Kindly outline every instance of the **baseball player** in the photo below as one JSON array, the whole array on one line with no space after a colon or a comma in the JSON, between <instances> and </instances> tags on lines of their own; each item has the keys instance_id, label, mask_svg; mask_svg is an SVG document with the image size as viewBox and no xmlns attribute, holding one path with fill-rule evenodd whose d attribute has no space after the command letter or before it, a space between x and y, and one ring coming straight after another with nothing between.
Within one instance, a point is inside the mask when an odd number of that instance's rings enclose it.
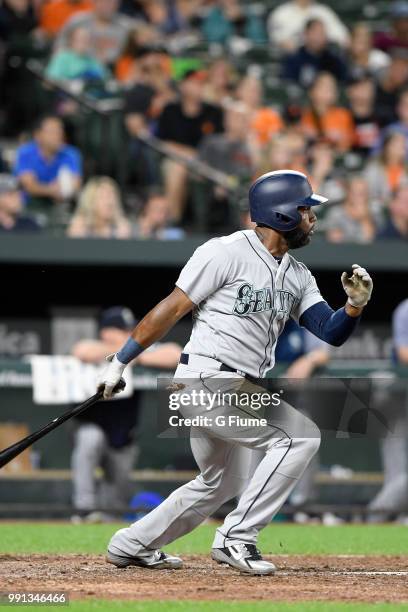
<instances>
[{"instance_id":1,"label":"baseball player","mask_svg":"<svg viewBox=\"0 0 408 612\"><path fill-rule=\"evenodd\" d=\"M162 337L189 311L193 311L193 329L175 374L175 381L183 381L175 388L227 392L248 385L256 388L254 379L263 378L273 366L276 341L289 316L330 345L341 345L352 333L372 293L372 280L364 268L354 264L350 278L345 271L340 278L347 297L345 306L335 311L325 302L310 271L288 252L309 244L316 221L313 207L328 201L324 197L314 194L307 177L299 172L284 170L265 174L255 181L249 192L251 218L256 224L255 229L239 231L228 236L210 240L197 249L181 272L173 292L150 311L137 326L121 350L107 358L110 362L99 383L106 399L110 398L127 364L148 347ZM266 424L241 417L254 414L240 405L217 403L211 410L212 419L207 418L210 406L204 400L202 405L180 406L182 417L204 417L200 425L190 429L192 451L201 472L195 479L176 490L159 506L140 520L114 534L108 546L107 561L119 567L133 565L151 568L180 568L183 560L160 551L161 547L188 533L228 500L239 495L239 502L216 532L211 554L213 560L249 574L273 574L276 568L272 563L263 559L256 545L259 531L271 521L291 492L319 447L320 432L315 424L284 401L272 409ZM228 427L219 425L218 416L227 416L238 424Z\"/></svg>"},{"instance_id":2,"label":"baseball player","mask_svg":"<svg viewBox=\"0 0 408 612\"><path fill-rule=\"evenodd\" d=\"M398 520L404 520L404 516L400 514L402 508L406 508L408 501L408 442L405 435L407 423L406 419L407 409L406 390L401 398L401 391L389 387L386 393L377 391L377 398L378 408L387 415L388 424L388 433L380 442L380 446L384 475L383 485L376 495L371 501L368 507L370 513L368 517L369 522L385 522L396 516ZM404 299L397 307L392 316L392 330L393 346L392 359L395 364L408 365L408 299Z\"/></svg>"}]
</instances>

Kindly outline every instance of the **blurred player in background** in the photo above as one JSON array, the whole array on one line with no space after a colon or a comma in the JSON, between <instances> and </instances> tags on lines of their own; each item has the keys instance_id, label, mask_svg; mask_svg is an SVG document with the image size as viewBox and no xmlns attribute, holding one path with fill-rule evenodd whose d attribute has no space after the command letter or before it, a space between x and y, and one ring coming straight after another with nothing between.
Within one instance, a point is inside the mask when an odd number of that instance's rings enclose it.
<instances>
[{"instance_id":1,"label":"blurred player in background","mask_svg":"<svg viewBox=\"0 0 408 612\"><path fill-rule=\"evenodd\" d=\"M77 426L74 436L74 448L72 453L74 522L98 522L108 519L109 515L100 511L104 509L114 510L126 507L128 500L129 477L138 455L136 439L139 414L140 392L136 391L133 396L119 401L109 401L91 408L77 418ZM127 308L116 306L103 311L100 321L99 339L95 340L83 340L75 344L72 349L72 354L82 361L88 363L100 363L107 353L118 351L137 322L132 312ZM134 364L147 367L168 369L175 368L180 358L181 349L176 343L158 343L134 360ZM96 468L102 468L104 475L100 491L98 491L95 473Z\"/></svg>"},{"instance_id":2,"label":"blurred player in background","mask_svg":"<svg viewBox=\"0 0 408 612\"><path fill-rule=\"evenodd\" d=\"M4 173L0 173L0 233L5 232L38 232L41 228L34 218L24 213L22 195L17 180L14 176Z\"/></svg>"},{"instance_id":3,"label":"blurred player in background","mask_svg":"<svg viewBox=\"0 0 408 612\"><path fill-rule=\"evenodd\" d=\"M385 386L383 397L378 400L386 418L389 431L387 436L381 442L381 453L383 465L384 480L382 488L369 504L369 522L381 522L396 518L408 523L407 517L401 516L401 510L408 507L408 465L407 416L407 390L404 388L402 395L390 386ZM398 305L393 314L392 321L394 358L397 364L408 366L408 298Z\"/></svg>"}]
</instances>

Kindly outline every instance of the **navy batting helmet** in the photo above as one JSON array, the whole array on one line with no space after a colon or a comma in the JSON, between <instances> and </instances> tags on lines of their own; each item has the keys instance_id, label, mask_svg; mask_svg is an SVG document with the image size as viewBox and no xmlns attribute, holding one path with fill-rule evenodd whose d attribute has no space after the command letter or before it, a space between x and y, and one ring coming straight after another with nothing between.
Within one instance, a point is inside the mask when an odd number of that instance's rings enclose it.
<instances>
[{"instance_id":1,"label":"navy batting helmet","mask_svg":"<svg viewBox=\"0 0 408 612\"><path fill-rule=\"evenodd\" d=\"M263 224L279 231L289 231L297 227L301 222L301 215L298 208L304 206L313 206L326 202L327 198L313 193L309 180L303 173L289 170L281 170L264 174L254 182L249 191L249 200L251 220L259 224Z\"/></svg>"}]
</instances>

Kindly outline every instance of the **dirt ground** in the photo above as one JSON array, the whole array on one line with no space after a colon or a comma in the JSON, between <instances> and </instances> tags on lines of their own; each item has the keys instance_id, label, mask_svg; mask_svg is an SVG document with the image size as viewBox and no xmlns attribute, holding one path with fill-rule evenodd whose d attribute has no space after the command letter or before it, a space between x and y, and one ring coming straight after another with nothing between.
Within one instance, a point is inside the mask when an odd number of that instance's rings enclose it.
<instances>
[{"instance_id":1,"label":"dirt ground","mask_svg":"<svg viewBox=\"0 0 408 612\"><path fill-rule=\"evenodd\" d=\"M280 570L275 576L256 577L243 575L223 565L218 565L205 556L184 556L184 568L179 570L150 570L132 567L120 570L106 563L103 557L87 555L34 555L26 556L0 555L0 591L18 590L27 591L68 591L71 599L94 598L131 599L218 600L264 600L287 601L322 600L374 602L386 601L391 602L408 601L408 556L290 556L276 555L271 558Z\"/></svg>"}]
</instances>

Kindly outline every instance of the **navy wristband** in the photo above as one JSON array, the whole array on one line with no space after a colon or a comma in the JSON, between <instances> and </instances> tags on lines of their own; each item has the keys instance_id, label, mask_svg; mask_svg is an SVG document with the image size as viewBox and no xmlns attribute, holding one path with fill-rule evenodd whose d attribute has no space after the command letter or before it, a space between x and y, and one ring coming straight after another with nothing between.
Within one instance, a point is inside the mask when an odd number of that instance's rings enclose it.
<instances>
[{"instance_id":1,"label":"navy wristband","mask_svg":"<svg viewBox=\"0 0 408 612\"><path fill-rule=\"evenodd\" d=\"M145 350L140 344L131 337L130 336L125 344L116 355L117 359L123 364L128 364L140 354Z\"/></svg>"}]
</instances>

